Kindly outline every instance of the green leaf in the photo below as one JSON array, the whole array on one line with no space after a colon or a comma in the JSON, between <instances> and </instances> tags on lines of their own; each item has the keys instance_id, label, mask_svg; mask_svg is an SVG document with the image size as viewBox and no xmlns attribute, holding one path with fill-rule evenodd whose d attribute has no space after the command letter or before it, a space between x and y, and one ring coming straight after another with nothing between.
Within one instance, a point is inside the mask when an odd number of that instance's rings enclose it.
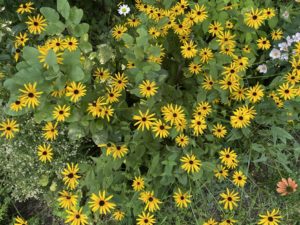
<instances>
[{"instance_id":1,"label":"green leaf","mask_svg":"<svg viewBox=\"0 0 300 225\"><path fill-rule=\"evenodd\" d=\"M54 35L62 33L65 29L65 24L64 24L60 21L58 21L53 23L51 22L49 23L46 28L46 33L49 35Z\"/></svg>"},{"instance_id":2,"label":"green leaf","mask_svg":"<svg viewBox=\"0 0 300 225\"><path fill-rule=\"evenodd\" d=\"M44 15L45 19L49 22L55 22L59 21L59 15L54 9L47 7L42 7L40 10L43 15Z\"/></svg>"},{"instance_id":3,"label":"green leaf","mask_svg":"<svg viewBox=\"0 0 300 225\"><path fill-rule=\"evenodd\" d=\"M268 23L270 27L271 29L272 27L272 29L276 27L278 22L278 18L279 17L275 16L269 20Z\"/></svg>"},{"instance_id":4,"label":"green leaf","mask_svg":"<svg viewBox=\"0 0 300 225\"><path fill-rule=\"evenodd\" d=\"M78 7L72 7L70 11L69 18L69 22L73 23L75 25L79 24L83 16L83 10L81 9L76 8Z\"/></svg>"},{"instance_id":5,"label":"green leaf","mask_svg":"<svg viewBox=\"0 0 300 225\"><path fill-rule=\"evenodd\" d=\"M51 48L48 52L47 57L46 55L45 63L50 66L58 65L57 64L57 58L55 53Z\"/></svg>"},{"instance_id":6,"label":"green leaf","mask_svg":"<svg viewBox=\"0 0 300 225\"><path fill-rule=\"evenodd\" d=\"M89 28L89 24L85 23L80 24L76 25L74 29L72 29L72 31L70 32L72 32L74 36L79 37L80 37L84 34L88 32Z\"/></svg>"},{"instance_id":7,"label":"green leaf","mask_svg":"<svg viewBox=\"0 0 300 225\"><path fill-rule=\"evenodd\" d=\"M70 18L69 17L70 11L70 6L67 0L57 0L57 11L66 19Z\"/></svg>"},{"instance_id":8,"label":"green leaf","mask_svg":"<svg viewBox=\"0 0 300 225\"><path fill-rule=\"evenodd\" d=\"M287 139L290 140L294 139L293 136L290 135L287 131L282 128L274 126L272 126L271 131L273 137L273 141L275 145L277 141L277 139L280 139L285 145Z\"/></svg>"},{"instance_id":9,"label":"green leaf","mask_svg":"<svg viewBox=\"0 0 300 225\"><path fill-rule=\"evenodd\" d=\"M108 45L107 44L103 44L98 46L97 46L99 50L98 53L97 57L98 59L101 64L105 64L107 62L114 56L112 48Z\"/></svg>"},{"instance_id":10,"label":"green leaf","mask_svg":"<svg viewBox=\"0 0 300 225\"><path fill-rule=\"evenodd\" d=\"M83 80L83 79L85 75L84 72L80 66L75 66L70 68L72 69L69 72L70 80L78 82L76 81L79 81Z\"/></svg>"},{"instance_id":11,"label":"green leaf","mask_svg":"<svg viewBox=\"0 0 300 225\"><path fill-rule=\"evenodd\" d=\"M35 48L26 46L23 51L23 57L27 63L31 65L34 64L40 64L39 59L38 61L39 51Z\"/></svg>"}]
</instances>

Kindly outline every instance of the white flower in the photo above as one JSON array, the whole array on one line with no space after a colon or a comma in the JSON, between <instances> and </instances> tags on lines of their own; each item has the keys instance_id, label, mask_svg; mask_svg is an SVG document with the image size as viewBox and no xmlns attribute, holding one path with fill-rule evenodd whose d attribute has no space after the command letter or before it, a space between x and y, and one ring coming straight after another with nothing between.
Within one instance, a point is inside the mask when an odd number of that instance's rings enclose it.
<instances>
[{"instance_id":1,"label":"white flower","mask_svg":"<svg viewBox=\"0 0 300 225\"><path fill-rule=\"evenodd\" d=\"M272 59L276 59L280 58L281 54L280 50L279 50L275 48L273 48L270 53L269 55Z\"/></svg>"},{"instance_id":2,"label":"white flower","mask_svg":"<svg viewBox=\"0 0 300 225\"><path fill-rule=\"evenodd\" d=\"M296 34L292 36L292 37L294 41L295 42L299 42L300 40L300 34L298 31ZM300 1L300 0L299 0L299 1Z\"/></svg>"},{"instance_id":3,"label":"white flower","mask_svg":"<svg viewBox=\"0 0 300 225\"><path fill-rule=\"evenodd\" d=\"M262 64L258 66L257 69L260 73L267 73L267 65L266 64Z\"/></svg>"},{"instance_id":4,"label":"white flower","mask_svg":"<svg viewBox=\"0 0 300 225\"><path fill-rule=\"evenodd\" d=\"M286 10L282 15L283 18L287 20L289 17L289 12Z\"/></svg>"},{"instance_id":5,"label":"white flower","mask_svg":"<svg viewBox=\"0 0 300 225\"><path fill-rule=\"evenodd\" d=\"M287 61L288 59L288 53L283 53L282 55L281 53L280 59L283 60Z\"/></svg>"},{"instance_id":6,"label":"white flower","mask_svg":"<svg viewBox=\"0 0 300 225\"><path fill-rule=\"evenodd\" d=\"M118 12L120 15L124 15L125 16L130 12L130 8L128 7L129 6L124 4L119 7Z\"/></svg>"},{"instance_id":7,"label":"white flower","mask_svg":"<svg viewBox=\"0 0 300 225\"><path fill-rule=\"evenodd\" d=\"M282 51L288 51L288 44L285 42L281 42L283 43L279 43L278 46L281 52Z\"/></svg>"},{"instance_id":8,"label":"white flower","mask_svg":"<svg viewBox=\"0 0 300 225\"><path fill-rule=\"evenodd\" d=\"M293 38L292 38L289 36L286 37L286 38L288 46L292 46L290 45L294 42Z\"/></svg>"}]
</instances>

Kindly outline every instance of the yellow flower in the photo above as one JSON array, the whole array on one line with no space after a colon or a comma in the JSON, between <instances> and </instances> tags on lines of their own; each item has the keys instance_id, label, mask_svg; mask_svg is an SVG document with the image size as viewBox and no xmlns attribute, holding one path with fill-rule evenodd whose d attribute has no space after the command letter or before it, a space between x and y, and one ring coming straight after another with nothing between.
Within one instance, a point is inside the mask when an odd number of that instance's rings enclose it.
<instances>
[{"instance_id":1,"label":"yellow flower","mask_svg":"<svg viewBox=\"0 0 300 225\"><path fill-rule=\"evenodd\" d=\"M118 210L119 211L115 211L113 214L113 218L117 221L122 221L125 215L126 214L122 211Z\"/></svg>"},{"instance_id":2,"label":"yellow flower","mask_svg":"<svg viewBox=\"0 0 300 225\"><path fill-rule=\"evenodd\" d=\"M50 140L54 140L56 139L58 134L58 130L56 129L57 127L57 123L53 124L52 122L47 122L47 123L43 128L44 133L43 135L45 139Z\"/></svg>"},{"instance_id":3,"label":"yellow flower","mask_svg":"<svg viewBox=\"0 0 300 225\"><path fill-rule=\"evenodd\" d=\"M219 165L214 171L215 177L216 177L220 180L222 180L228 176L228 169L225 169L227 168L221 165Z\"/></svg>"},{"instance_id":4,"label":"yellow flower","mask_svg":"<svg viewBox=\"0 0 300 225\"><path fill-rule=\"evenodd\" d=\"M236 186L240 187L244 187L244 186L246 183L247 178L243 173L242 171L235 171L233 175L233 182Z\"/></svg>"},{"instance_id":5,"label":"yellow flower","mask_svg":"<svg viewBox=\"0 0 300 225\"><path fill-rule=\"evenodd\" d=\"M178 191L174 193L173 197L176 203L177 207L182 208L187 208L189 203L191 203L191 202L190 198L192 197L188 192L182 193L180 189L178 187Z\"/></svg>"},{"instance_id":6,"label":"yellow flower","mask_svg":"<svg viewBox=\"0 0 300 225\"><path fill-rule=\"evenodd\" d=\"M103 82L107 80L110 76L110 73L108 69L101 68L97 68L95 71L93 76L95 77L97 82Z\"/></svg>"},{"instance_id":7,"label":"yellow flower","mask_svg":"<svg viewBox=\"0 0 300 225\"><path fill-rule=\"evenodd\" d=\"M204 5L195 4L194 7L195 8L191 10L193 11L191 11L194 17L195 24L196 23L198 23L202 22L208 17L206 9Z\"/></svg>"},{"instance_id":8,"label":"yellow flower","mask_svg":"<svg viewBox=\"0 0 300 225\"><path fill-rule=\"evenodd\" d=\"M218 122L215 126L214 124L212 131L213 131L213 135L217 137L217 138L221 138L225 137L225 136L227 133L226 127L219 123Z\"/></svg>"},{"instance_id":9,"label":"yellow flower","mask_svg":"<svg viewBox=\"0 0 300 225\"><path fill-rule=\"evenodd\" d=\"M183 164L182 163L181 168L189 173L192 172L192 173L197 172L199 172L201 165L201 161L197 159L195 155L191 154L185 154L187 155L183 157L182 156L180 160Z\"/></svg>"},{"instance_id":10,"label":"yellow flower","mask_svg":"<svg viewBox=\"0 0 300 225\"><path fill-rule=\"evenodd\" d=\"M70 223L72 225L83 225L88 224L88 218L85 213L84 215L82 212L82 208L81 208L78 210L74 207L69 210L66 210L67 216L65 223Z\"/></svg>"},{"instance_id":11,"label":"yellow flower","mask_svg":"<svg viewBox=\"0 0 300 225\"><path fill-rule=\"evenodd\" d=\"M26 43L29 39L27 36L27 33L20 33L17 37L16 35L15 48L18 48L20 46L24 47Z\"/></svg>"},{"instance_id":12,"label":"yellow flower","mask_svg":"<svg viewBox=\"0 0 300 225\"><path fill-rule=\"evenodd\" d=\"M20 98L18 99L14 102L10 104L10 108L12 111L19 112L17 111L24 109L22 108L26 106L26 105L24 100L21 100Z\"/></svg>"},{"instance_id":13,"label":"yellow flower","mask_svg":"<svg viewBox=\"0 0 300 225\"><path fill-rule=\"evenodd\" d=\"M66 95L67 97L71 97L71 101L76 103L77 102L78 102L80 98L86 95L86 86L80 82L76 84L77 83L73 81L67 86L66 91Z\"/></svg>"},{"instance_id":14,"label":"yellow flower","mask_svg":"<svg viewBox=\"0 0 300 225\"><path fill-rule=\"evenodd\" d=\"M76 50L78 46L78 40L76 38L72 37L67 37L64 41L64 47L70 51L71 51L71 52Z\"/></svg>"},{"instance_id":15,"label":"yellow flower","mask_svg":"<svg viewBox=\"0 0 300 225\"><path fill-rule=\"evenodd\" d=\"M213 53L211 49L207 48L204 48L199 50L200 56L200 61L203 63L209 63L207 62L213 58Z\"/></svg>"},{"instance_id":16,"label":"yellow flower","mask_svg":"<svg viewBox=\"0 0 300 225\"><path fill-rule=\"evenodd\" d=\"M109 89L107 89L107 94L106 99L107 97L107 103L112 103L120 101L119 100L120 95L121 97L121 90L120 90L116 88L112 87Z\"/></svg>"},{"instance_id":17,"label":"yellow flower","mask_svg":"<svg viewBox=\"0 0 300 225\"><path fill-rule=\"evenodd\" d=\"M236 167L238 162L237 157L237 155L234 150L232 150L229 148L224 148L223 150L219 152L220 157L219 158L224 165L228 168L230 168L228 169L234 168Z\"/></svg>"},{"instance_id":18,"label":"yellow flower","mask_svg":"<svg viewBox=\"0 0 300 225\"><path fill-rule=\"evenodd\" d=\"M34 17L29 16L28 19L30 20L25 23L28 25L29 32L33 34L38 34L42 33L43 30L44 32L46 25L47 27L46 21L42 15L38 14L37 16L32 16Z\"/></svg>"},{"instance_id":19,"label":"yellow flower","mask_svg":"<svg viewBox=\"0 0 300 225\"><path fill-rule=\"evenodd\" d=\"M217 21L214 21L216 22L210 24L209 27L208 33L209 32L211 34L213 35L211 36L216 36L220 34L222 31L223 33L224 28L223 28L221 23Z\"/></svg>"},{"instance_id":20,"label":"yellow flower","mask_svg":"<svg viewBox=\"0 0 300 225\"><path fill-rule=\"evenodd\" d=\"M161 109L164 119L166 122L170 122L171 126L173 126L173 124L180 124L185 120L185 116L184 111L182 107L183 106L176 105L175 104L173 108L173 104L168 104L167 106L163 106Z\"/></svg>"},{"instance_id":21,"label":"yellow flower","mask_svg":"<svg viewBox=\"0 0 300 225\"><path fill-rule=\"evenodd\" d=\"M148 131L153 124L154 119L155 120L154 116L155 116L154 112L153 114L149 114L149 110L148 110L144 113L139 110L139 115L135 115L134 114L133 119L138 121L133 125L139 127L136 129L144 131L145 126Z\"/></svg>"},{"instance_id":22,"label":"yellow flower","mask_svg":"<svg viewBox=\"0 0 300 225\"><path fill-rule=\"evenodd\" d=\"M199 74L202 70L201 65L197 63L193 63L193 62L189 64L189 72L193 74Z\"/></svg>"},{"instance_id":23,"label":"yellow flower","mask_svg":"<svg viewBox=\"0 0 300 225\"><path fill-rule=\"evenodd\" d=\"M251 103L255 103L259 101L263 98L264 95L263 88L260 84L257 83L255 86L249 88L246 93L247 98Z\"/></svg>"},{"instance_id":24,"label":"yellow flower","mask_svg":"<svg viewBox=\"0 0 300 225\"><path fill-rule=\"evenodd\" d=\"M49 68L49 64L46 61L47 58L50 53L51 55L51 51L54 55L55 54L56 59L56 63L59 64L63 64L63 60L62 55L64 53L58 53L56 52L48 46L38 46L39 54L40 54L39 57L38 56L40 62L43 63L43 66L48 69Z\"/></svg>"},{"instance_id":25,"label":"yellow flower","mask_svg":"<svg viewBox=\"0 0 300 225\"><path fill-rule=\"evenodd\" d=\"M270 41L265 37L261 37L261 38L257 40L257 43L258 49L267 50L271 47Z\"/></svg>"},{"instance_id":26,"label":"yellow flower","mask_svg":"<svg viewBox=\"0 0 300 225\"><path fill-rule=\"evenodd\" d=\"M139 214L137 220L137 225L153 225L156 221L154 217L154 216L149 213L142 212L142 214Z\"/></svg>"},{"instance_id":27,"label":"yellow flower","mask_svg":"<svg viewBox=\"0 0 300 225\"><path fill-rule=\"evenodd\" d=\"M218 223L212 218L211 218L202 225L217 225Z\"/></svg>"},{"instance_id":28,"label":"yellow flower","mask_svg":"<svg viewBox=\"0 0 300 225\"><path fill-rule=\"evenodd\" d=\"M112 83L111 83L114 88L120 91L125 89L127 87L128 79L124 74L125 73L118 73L114 75L116 76L112 78Z\"/></svg>"},{"instance_id":29,"label":"yellow flower","mask_svg":"<svg viewBox=\"0 0 300 225\"><path fill-rule=\"evenodd\" d=\"M55 107L52 116L53 114L54 119L56 119L58 121L66 121L64 120L70 116L70 106L62 105L64 106L59 105Z\"/></svg>"},{"instance_id":30,"label":"yellow flower","mask_svg":"<svg viewBox=\"0 0 300 225\"><path fill-rule=\"evenodd\" d=\"M181 53L184 58L191 58L196 56L197 52L196 46L193 41L188 42L186 41L182 47L181 45Z\"/></svg>"},{"instance_id":31,"label":"yellow flower","mask_svg":"<svg viewBox=\"0 0 300 225\"><path fill-rule=\"evenodd\" d=\"M207 127L207 125L204 117L200 116L195 116L197 117L193 117L195 118L191 120L191 124L190 126L193 130L193 134L196 136L202 135L204 132L204 131Z\"/></svg>"},{"instance_id":32,"label":"yellow flower","mask_svg":"<svg viewBox=\"0 0 300 225\"><path fill-rule=\"evenodd\" d=\"M125 157L124 156L128 151L128 149L126 145L116 145L118 146L113 145L110 149L111 150L106 153L111 154L112 154L114 159L119 158Z\"/></svg>"},{"instance_id":33,"label":"yellow flower","mask_svg":"<svg viewBox=\"0 0 300 225\"><path fill-rule=\"evenodd\" d=\"M135 177L135 179L133 181L132 186L135 191L139 191L143 190L145 186L144 185L144 178L143 178L139 176L140 177Z\"/></svg>"},{"instance_id":34,"label":"yellow flower","mask_svg":"<svg viewBox=\"0 0 300 225\"><path fill-rule=\"evenodd\" d=\"M117 25L113 28L112 35L116 40L120 40L123 35L127 30L127 27L122 25Z\"/></svg>"},{"instance_id":35,"label":"yellow flower","mask_svg":"<svg viewBox=\"0 0 300 225\"><path fill-rule=\"evenodd\" d=\"M271 34L272 40L278 40L282 39L283 35L283 32L281 28L276 29L278 30L272 30Z\"/></svg>"},{"instance_id":36,"label":"yellow flower","mask_svg":"<svg viewBox=\"0 0 300 225\"><path fill-rule=\"evenodd\" d=\"M296 97L296 91L297 91L292 84L290 87L289 83L285 83L280 86L279 85L278 93L280 96L281 97L285 100L289 100L295 97Z\"/></svg>"},{"instance_id":37,"label":"yellow flower","mask_svg":"<svg viewBox=\"0 0 300 225\"><path fill-rule=\"evenodd\" d=\"M59 206L66 209L70 209L75 206L76 206L78 197L78 195L75 195L70 192L68 192L64 190L61 192L59 192L60 196L58 199L59 203Z\"/></svg>"},{"instance_id":38,"label":"yellow flower","mask_svg":"<svg viewBox=\"0 0 300 225\"><path fill-rule=\"evenodd\" d=\"M212 112L211 106L208 102L204 101L203 102L199 102L194 110L193 116L195 117L198 116L206 117L207 116Z\"/></svg>"},{"instance_id":39,"label":"yellow flower","mask_svg":"<svg viewBox=\"0 0 300 225\"><path fill-rule=\"evenodd\" d=\"M140 193L139 199L141 200L146 204L145 209L146 210L150 210L148 211L153 212L160 209L159 204L163 203L160 200L154 196L154 192L152 191L147 191Z\"/></svg>"},{"instance_id":40,"label":"yellow flower","mask_svg":"<svg viewBox=\"0 0 300 225\"><path fill-rule=\"evenodd\" d=\"M21 4L20 3L19 7L16 12L20 14L29 13L30 13L35 9L31 6L33 6L33 3L32 2L29 2Z\"/></svg>"},{"instance_id":41,"label":"yellow flower","mask_svg":"<svg viewBox=\"0 0 300 225\"><path fill-rule=\"evenodd\" d=\"M265 215L261 214L258 216L261 217L261 218L258 223L258 224L267 225L278 225L282 216L280 216L279 211L279 209L273 209L272 212L267 211Z\"/></svg>"},{"instance_id":42,"label":"yellow flower","mask_svg":"<svg viewBox=\"0 0 300 225\"><path fill-rule=\"evenodd\" d=\"M180 147L184 148L185 147L189 144L189 140L188 136L184 135L185 134L182 134L178 135L175 139L176 144Z\"/></svg>"},{"instance_id":43,"label":"yellow flower","mask_svg":"<svg viewBox=\"0 0 300 225\"><path fill-rule=\"evenodd\" d=\"M275 10L272 8L266 8L268 9L264 9L263 12L265 15L266 19L270 19L275 16Z\"/></svg>"},{"instance_id":44,"label":"yellow flower","mask_svg":"<svg viewBox=\"0 0 300 225\"><path fill-rule=\"evenodd\" d=\"M61 173L63 176L63 180L65 185L72 190L74 190L78 184L78 179L81 177L78 175L79 167L78 169L78 164L70 163L72 164L67 163L67 168L64 169Z\"/></svg>"},{"instance_id":45,"label":"yellow flower","mask_svg":"<svg viewBox=\"0 0 300 225\"><path fill-rule=\"evenodd\" d=\"M224 208L225 210L230 209L228 210L233 210L233 207L237 207L237 203L236 202L240 201L240 197L237 195L239 194L234 191L230 192L228 188L226 189L226 193L221 193L220 195L223 199L224 200L220 200L219 203L224 204Z\"/></svg>"},{"instance_id":46,"label":"yellow flower","mask_svg":"<svg viewBox=\"0 0 300 225\"><path fill-rule=\"evenodd\" d=\"M28 225L28 222L24 219L18 216L17 217L15 221L14 225Z\"/></svg>"},{"instance_id":47,"label":"yellow flower","mask_svg":"<svg viewBox=\"0 0 300 225\"><path fill-rule=\"evenodd\" d=\"M248 24L246 25L255 29L258 29L263 23L266 18L263 11L258 10L260 9L255 9L254 11L253 7L250 12L245 13L245 23Z\"/></svg>"},{"instance_id":48,"label":"yellow flower","mask_svg":"<svg viewBox=\"0 0 300 225\"><path fill-rule=\"evenodd\" d=\"M150 97L155 95L157 92L158 87L157 87L155 82L154 81L150 82L149 80L145 80L144 82L143 80L143 83L139 85L140 93L143 97L150 98Z\"/></svg>"},{"instance_id":49,"label":"yellow flower","mask_svg":"<svg viewBox=\"0 0 300 225\"><path fill-rule=\"evenodd\" d=\"M221 222L220 221L219 225L233 225L238 221L231 218L227 218L225 219Z\"/></svg>"},{"instance_id":50,"label":"yellow flower","mask_svg":"<svg viewBox=\"0 0 300 225\"><path fill-rule=\"evenodd\" d=\"M164 123L159 119L154 122L153 121L152 128L153 132L155 133L155 137L159 136L160 138L164 138L168 137L169 133L169 131L168 131L171 127Z\"/></svg>"},{"instance_id":51,"label":"yellow flower","mask_svg":"<svg viewBox=\"0 0 300 225\"><path fill-rule=\"evenodd\" d=\"M40 96L43 92L37 92L36 87L37 83L35 81L33 84L29 83L28 84L24 84L25 90L21 89L18 90L23 93L20 97L20 100L23 101L26 106L34 108L40 104L39 100L38 100Z\"/></svg>"},{"instance_id":52,"label":"yellow flower","mask_svg":"<svg viewBox=\"0 0 300 225\"><path fill-rule=\"evenodd\" d=\"M109 200L113 198L113 195L107 196L106 198L106 193L104 190L103 192L99 191L98 195L97 195L93 193L91 196L91 201L89 202L91 210L94 212L98 210L99 210L100 215L107 215L105 214L112 212L110 211L116 207L116 204L109 201Z\"/></svg>"},{"instance_id":53,"label":"yellow flower","mask_svg":"<svg viewBox=\"0 0 300 225\"><path fill-rule=\"evenodd\" d=\"M38 152L39 160L45 163L48 161L50 162L52 161L53 151L50 144L46 145L45 142L43 145L39 145L38 148Z\"/></svg>"}]
</instances>

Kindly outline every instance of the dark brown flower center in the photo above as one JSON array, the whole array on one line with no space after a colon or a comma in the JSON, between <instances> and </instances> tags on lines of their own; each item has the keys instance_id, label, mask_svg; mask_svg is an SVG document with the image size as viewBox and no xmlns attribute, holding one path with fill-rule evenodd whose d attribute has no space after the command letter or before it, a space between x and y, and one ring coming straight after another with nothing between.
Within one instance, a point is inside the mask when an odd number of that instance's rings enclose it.
<instances>
[{"instance_id":1,"label":"dark brown flower center","mask_svg":"<svg viewBox=\"0 0 300 225\"><path fill-rule=\"evenodd\" d=\"M28 97L31 98L35 97L34 96L34 94L32 93L28 93Z\"/></svg>"},{"instance_id":2,"label":"dark brown flower center","mask_svg":"<svg viewBox=\"0 0 300 225\"><path fill-rule=\"evenodd\" d=\"M104 206L105 205L105 201L101 200L100 199L99 204L100 206Z\"/></svg>"}]
</instances>

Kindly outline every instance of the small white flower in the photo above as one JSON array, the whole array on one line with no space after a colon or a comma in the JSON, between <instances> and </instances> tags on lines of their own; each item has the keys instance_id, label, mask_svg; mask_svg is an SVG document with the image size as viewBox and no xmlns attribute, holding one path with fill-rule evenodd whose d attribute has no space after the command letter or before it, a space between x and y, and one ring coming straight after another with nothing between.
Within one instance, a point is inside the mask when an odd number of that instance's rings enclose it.
<instances>
[{"instance_id":1,"label":"small white flower","mask_svg":"<svg viewBox=\"0 0 300 225\"><path fill-rule=\"evenodd\" d=\"M124 15L125 16L130 12L130 8L128 7L129 6L124 4L119 7L118 12L120 15Z\"/></svg>"},{"instance_id":2,"label":"small white flower","mask_svg":"<svg viewBox=\"0 0 300 225\"><path fill-rule=\"evenodd\" d=\"M288 46L291 46L294 41L293 38L292 38L289 36L286 37L286 38Z\"/></svg>"},{"instance_id":3,"label":"small white flower","mask_svg":"<svg viewBox=\"0 0 300 225\"><path fill-rule=\"evenodd\" d=\"M282 55L281 53L280 59L283 60L287 61L288 59L288 53L283 53Z\"/></svg>"},{"instance_id":4,"label":"small white flower","mask_svg":"<svg viewBox=\"0 0 300 225\"><path fill-rule=\"evenodd\" d=\"M266 64L262 64L258 66L257 69L260 73L267 73L267 65Z\"/></svg>"},{"instance_id":5,"label":"small white flower","mask_svg":"<svg viewBox=\"0 0 300 225\"><path fill-rule=\"evenodd\" d=\"M123 70L127 69L126 68L126 67L123 63L121 66L122 71Z\"/></svg>"},{"instance_id":6,"label":"small white flower","mask_svg":"<svg viewBox=\"0 0 300 225\"><path fill-rule=\"evenodd\" d=\"M280 58L281 54L280 50L279 50L275 48L273 48L270 53L269 55L272 59L276 59Z\"/></svg>"},{"instance_id":7,"label":"small white flower","mask_svg":"<svg viewBox=\"0 0 300 225\"><path fill-rule=\"evenodd\" d=\"M282 15L283 18L287 20L289 17L289 12L286 10Z\"/></svg>"},{"instance_id":8,"label":"small white flower","mask_svg":"<svg viewBox=\"0 0 300 225\"><path fill-rule=\"evenodd\" d=\"M282 51L288 51L288 44L285 42L281 42L283 43L279 43L278 46L281 52Z\"/></svg>"}]
</instances>

